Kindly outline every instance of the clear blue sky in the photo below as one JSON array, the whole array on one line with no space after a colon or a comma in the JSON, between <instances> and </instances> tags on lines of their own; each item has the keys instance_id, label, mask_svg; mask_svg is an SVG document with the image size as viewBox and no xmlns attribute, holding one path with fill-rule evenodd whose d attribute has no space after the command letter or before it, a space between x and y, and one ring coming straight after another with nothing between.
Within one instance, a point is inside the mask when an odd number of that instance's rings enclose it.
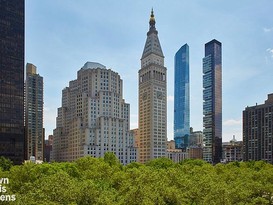
<instances>
[{"instance_id":1,"label":"clear blue sky","mask_svg":"<svg viewBox=\"0 0 273 205\"><path fill-rule=\"evenodd\" d=\"M44 79L44 126L46 130L46 137L54 131L56 121L57 108L61 106L61 91L67 86L69 81L76 79L77 71L88 61L98 62L119 73L124 81L124 98L131 106L131 128L136 128L138 120L138 71L140 67L140 59L145 43L150 11L153 6L156 20L156 26L165 58L165 66L167 67L168 83L168 139L173 139L173 109L174 55L181 46L188 42L190 49L190 110L190 125L196 130L202 130L202 59L204 55L204 44L215 38L222 43L223 105L223 141L229 141L234 134L238 140L242 138L242 112L245 107L263 103L269 93L273 93L273 0L267 0L252 1L246 0L190 0L145 0L140 1L120 0L106 0L102 1L88 0L48 0L44 1L26 0L26 62L32 63L37 66L38 72Z\"/></svg>"}]
</instances>

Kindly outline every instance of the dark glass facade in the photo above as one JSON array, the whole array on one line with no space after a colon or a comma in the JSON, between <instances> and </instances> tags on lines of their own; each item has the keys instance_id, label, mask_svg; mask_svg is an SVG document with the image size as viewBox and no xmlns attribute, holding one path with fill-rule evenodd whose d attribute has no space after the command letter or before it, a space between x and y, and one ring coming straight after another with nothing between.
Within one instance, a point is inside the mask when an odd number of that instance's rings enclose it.
<instances>
[{"instance_id":1,"label":"dark glass facade","mask_svg":"<svg viewBox=\"0 0 273 205\"><path fill-rule=\"evenodd\" d=\"M175 56L175 68L174 91L174 135L175 145L176 149L186 149L189 143L190 127L190 97L189 92L190 94L189 79L189 47L186 43L178 50Z\"/></svg>"},{"instance_id":2,"label":"dark glass facade","mask_svg":"<svg viewBox=\"0 0 273 205\"><path fill-rule=\"evenodd\" d=\"M204 131L203 129L204 140L203 159L211 163L216 163L220 162L222 154L222 64L221 43L215 39L205 44L205 56L203 59L203 123Z\"/></svg>"},{"instance_id":3,"label":"dark glass facade","mask_svg":"<svg viewBox=\"0 0 273 205\"><path fill-rule=\"evenodd\" d=\"M24 0L0 0L0 155L11 159L16 164L21 164L24 159L24 25L24 16L25 4Z\"/></svg>"}]
</instances>

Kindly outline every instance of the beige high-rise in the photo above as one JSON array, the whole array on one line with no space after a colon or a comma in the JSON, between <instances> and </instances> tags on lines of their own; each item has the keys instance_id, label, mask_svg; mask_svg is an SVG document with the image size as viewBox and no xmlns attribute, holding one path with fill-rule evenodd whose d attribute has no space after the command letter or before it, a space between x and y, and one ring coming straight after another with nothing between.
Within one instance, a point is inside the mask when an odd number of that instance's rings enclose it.
<instances>
[{"instance_id":1,"label":"beige high-rise","mask_svg":"<svg viewBox=\"0 0 273 205\"><path fill-rule=\"evenodd\" d=\"M150 27L147 34L147 38L141 60L141 68L139 71L139 119L139 138L140 142L139 151L139 161L142 163L152 159L166 156L167 126L167 93L166 82L167 78L166 73L166 69L164 66L164 57L157 34L158 33L155 27L155 18L152 10L149 23Z\"/></svg>"},{"instance_id":2,"label":"beige high-rise","mask_svg":"<svg viewBox=\"0 0 273 205\"><path fill-rule=\"evenodd\" d=\"M78 71L77 79L70 82L68 87L63 90L62 97L62 106L58 110L56 129L54 130L53 147L51 159L57 161L72 161L84 156L103 157L106 152L113 152L122 164L127 164L136 160L136 150L133 140L129 134L130 128L129 115L130 117L130 106L123 98L123 82L119 74L98 63L88 62Z\"/></svg>"}]
</instances>

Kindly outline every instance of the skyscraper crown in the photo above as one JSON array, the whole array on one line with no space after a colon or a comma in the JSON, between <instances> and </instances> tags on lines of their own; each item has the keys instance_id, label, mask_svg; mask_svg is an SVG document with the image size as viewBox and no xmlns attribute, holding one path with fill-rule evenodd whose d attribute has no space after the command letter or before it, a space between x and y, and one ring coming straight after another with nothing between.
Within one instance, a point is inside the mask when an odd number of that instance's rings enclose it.
<instances>
[{"instance_id":1,"label":"skyscraper crown","mask_svg":"<svg viewBox=\"0 0 273 205\"><path fill-rule=\"evenodd\" d=\"M143 52L142 57L142 59L149 55L149 54L153 54L152 53L162 57L164 57L163 54L159 40L157 35L158 33L158 32L155 27L155 20L154 13L153 9L152 9L150 17L149 24L150 25L149 30L147 33L147 37Z\"/></svg>"}]
</instances>

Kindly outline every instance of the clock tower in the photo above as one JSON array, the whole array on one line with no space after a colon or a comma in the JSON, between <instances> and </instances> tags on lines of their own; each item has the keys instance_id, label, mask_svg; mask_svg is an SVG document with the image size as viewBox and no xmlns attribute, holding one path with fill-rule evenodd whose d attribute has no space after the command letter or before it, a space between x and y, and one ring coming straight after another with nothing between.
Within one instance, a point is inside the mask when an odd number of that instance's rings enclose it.
<instances>
[{"instance_id":1,"label":"clock tower","mask_svg":"<svg viewBox=\"0 0 273 205\"><path fill-rule=\"evenodd\" d=\"M158 37L158 32L155 27L155 17L152 9L149 24L149 30L147 33L147 37L143 52L141 59L141 68L139 71L139 91L138 95L139 109L139 141L140 139L138 161L144 163L152 159L166 156L167 128L167 85L166 67L164 67L164 57Z\"/></svg>"}]
</instances>

